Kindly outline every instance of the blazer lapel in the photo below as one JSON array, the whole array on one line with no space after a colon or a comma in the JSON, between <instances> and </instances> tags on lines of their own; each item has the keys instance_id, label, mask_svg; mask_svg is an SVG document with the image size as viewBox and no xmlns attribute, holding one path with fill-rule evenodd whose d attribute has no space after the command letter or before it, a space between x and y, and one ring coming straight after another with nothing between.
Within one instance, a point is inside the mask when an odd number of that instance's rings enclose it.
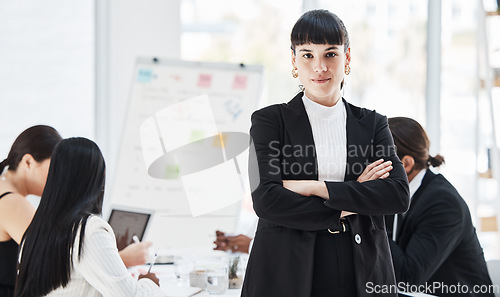
<instances>
[{"instance_id":1,"label":"blazer lapel","mask_svg":"<svg viewBox=\"0 0 500 297\"><path fill-rule=\"evenodd\" d=\"M425 190L425 189L427 186L437 175L432 172L431 170L427 169L421 184L417 190L411 198L410 203L410 208L411 210L411 206L416 204L418 202L421 195Z\"/></svg>"},{"instance_id":2,"label":"blazer lapel","mask_svg":"<svg viewBox=\"0 0 500 297\"><path fill-rule=\"evenodd\" d=\"M361 109L348 103L343 99L346 108L347 116L347 164L345 177L345 181L354 180L361 174L372 158L373 149L373 139L375 124L375 111L370 111L367 113L362 113Z\"/></svg>"},{"instance_id":3,"label":"blazer lapel","mask_svg":"<svg viewBox=\"0 0 500 297\"><path fill-rule=\"evenodd\" d=\"M346 123L347 145L347 162L345 180L355 180L360 175L371 160L372 149L375 121L375 112L362 113L360 108L353 106L342 99L345 105L347 117ZM292 145L301 145L303 146L314 145L314 141L311 126L302 100L303 92L300 92L289 102L283 107L283 116L286 129ZM314 179L317 179L317 162L316 151L313 153L304 154L296 159L303 164L311 163L315 164L315 174ZM309 152L311 151L304 146L303 150Z\"/></svg>"},{"instance_id":4,"label":"blazer lapel","mask_svg":"<svg viewBox=\"0 0 500 297\"><path fill-rule=\"evenodd\" d=\"M408 211L402 215L403 219L400 228L398 225L397 234L398 243L400 239L400 234L412 233L411 232L403 231L406 227L407 229L408 222L411 218L414 211L411 211L417 209L415 206L420 200L420 198L428 185L436 176L431 170L427 169L426 174L425 174L421 184L410 200L410 207ZM419 220L419 218L416 219Z\"/></svg>"},{"instance_id":5,"label":"blazer lapel","mask_svg":"<svg viewBox=\"0 0 500 297\"><path fill-rule=\"evenodd\" d=\"M316 151L314 147L315 143L313 138L312 129L302 100L303 92L299 92L291 101L283 105L283 119L285 126L286 134L290 139L284 139L284 144L291 144L297 153L294 157L299 164L315 164L313 175L309 176L309 179L317 179L318 177L317 162Z\"/></svg>"}]
</instances>

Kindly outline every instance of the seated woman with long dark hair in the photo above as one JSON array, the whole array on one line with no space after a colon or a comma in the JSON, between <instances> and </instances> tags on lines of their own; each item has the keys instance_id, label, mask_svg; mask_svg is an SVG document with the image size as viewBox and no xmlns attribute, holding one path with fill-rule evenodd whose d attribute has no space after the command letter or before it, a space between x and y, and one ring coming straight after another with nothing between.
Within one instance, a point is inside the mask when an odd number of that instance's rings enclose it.
<instances>
[{"instance_id":1,"label":"seated woman with long dark hair","mask_svg":"<svg viewBox=\"0 0 500 297\"><path fill-rule=\"evenodd\" d=\"M69 138L59 142L53 152L46 184L41 199L40 204L22 240L19 267L14 296L23 297L46 296L164 296L158 285L158 280L154 274L142 275L137 282L127 270L119 255L114 234L110 226L101 217L105 180L105 163L98 147L94 142L84 138Z\"/></svg>"}]
</instances>

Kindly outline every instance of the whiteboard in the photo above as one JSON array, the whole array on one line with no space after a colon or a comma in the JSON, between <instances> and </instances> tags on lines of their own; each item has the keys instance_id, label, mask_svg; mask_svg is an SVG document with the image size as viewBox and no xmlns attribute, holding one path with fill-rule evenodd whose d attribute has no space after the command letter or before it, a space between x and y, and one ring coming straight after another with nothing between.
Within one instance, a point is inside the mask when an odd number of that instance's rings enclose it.
<instances>
[{"instance_id":1,"label":"whiteboard","mask_svg":"<svg viewBox=\"0 0 500 297\"><path fill-rule=\"evenodd\" d=\"M158 247L176 249L186 247L211 247L215 229L230 231L234 229L240 208L240 201L250 194L246 172L249 137L250 115L258 107L262 97L263 66L252 65L194 62L156 58L138 58L134 70L127 113L117 159L116 173L111 188L111 203L128 207L152 209L156 211L148 237Z\"/></svg>"}]
</instances>

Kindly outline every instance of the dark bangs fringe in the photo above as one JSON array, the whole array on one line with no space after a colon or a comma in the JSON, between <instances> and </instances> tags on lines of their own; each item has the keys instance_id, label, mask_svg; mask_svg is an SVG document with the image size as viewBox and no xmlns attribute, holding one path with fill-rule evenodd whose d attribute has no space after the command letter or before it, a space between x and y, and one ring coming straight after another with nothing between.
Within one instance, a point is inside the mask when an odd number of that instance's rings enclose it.
<instances>
[{"instance_id":1,"label":"dark bangs fringe","mask_svg":"<svg viewBox=\"0 0 500 297\"><path fill-rule=\"evenodd\" d=\"M347 32L343 23L335 14L325 10L318 10L314 11L310 11L306 13L297 21L292 30L291 36L292 50L294 50L296 46L310 43L317 44L346 45L345 50L349 47L347 36L346 37Z\"/></svg>"}]
</instances>

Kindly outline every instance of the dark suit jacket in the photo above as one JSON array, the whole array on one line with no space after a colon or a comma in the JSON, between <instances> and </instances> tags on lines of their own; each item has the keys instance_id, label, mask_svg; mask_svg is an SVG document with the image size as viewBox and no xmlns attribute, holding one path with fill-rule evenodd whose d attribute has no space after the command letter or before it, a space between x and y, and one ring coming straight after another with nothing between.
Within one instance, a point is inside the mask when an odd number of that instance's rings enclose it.
<instances>
[{"instance_id":1,"label":"dark suit jacket","mask_svg":"<svg viewBox=\"0 0 500 297\"><path fill-rule=\"evenodd\" d=\"M411 199L411 205L409 210L405 215L396 237L397 243L390 239L390 243L397 281L417 285L441 282L446 285L466 285L471 291L475 285L490 285L491 281L489 276L481 247L474 228L472 224L468 206L453 186L441 175L427 170L421 185ZM439 289L429 294L441 296L493 296L493 294L448 294L443 290ZM388 223L393 219L388 217Z\"/></svg>"},{"instance_id":2,"label":"dark suit jacket","mask_svg":"<svg viewBox=\"0 0 500 297\"><path fill-rule=\"evenodd\" d=\"M395 280L385 227L383 214L406 212L409 202L407 178L401 163L395 153L393 142L386 118L372 111L356 107L346 102L347 120L347 161L345 182L326 182L330 199L326 201L318 197L304 197L283 187L282 180L318 180L317 164L311 127L302 100L303 92L299 94L287 104L269 106L254 113L250 132L252 139L251 148L249 170L254 208L259 217L259 221L246 273L242 296L249 297L310 297L311 289L316 230L341 229L339 220L342 209L358 213L348 217L352 230L354 258L358 296L397 296L393 294L366 294L366 283L371 281L374 285L395 284ZM356 181L366 165L380 158L392 160L394 168L389 178L361 183ZM359 243L355 243L356 234Z\"/></svg>"}]
</instances>

